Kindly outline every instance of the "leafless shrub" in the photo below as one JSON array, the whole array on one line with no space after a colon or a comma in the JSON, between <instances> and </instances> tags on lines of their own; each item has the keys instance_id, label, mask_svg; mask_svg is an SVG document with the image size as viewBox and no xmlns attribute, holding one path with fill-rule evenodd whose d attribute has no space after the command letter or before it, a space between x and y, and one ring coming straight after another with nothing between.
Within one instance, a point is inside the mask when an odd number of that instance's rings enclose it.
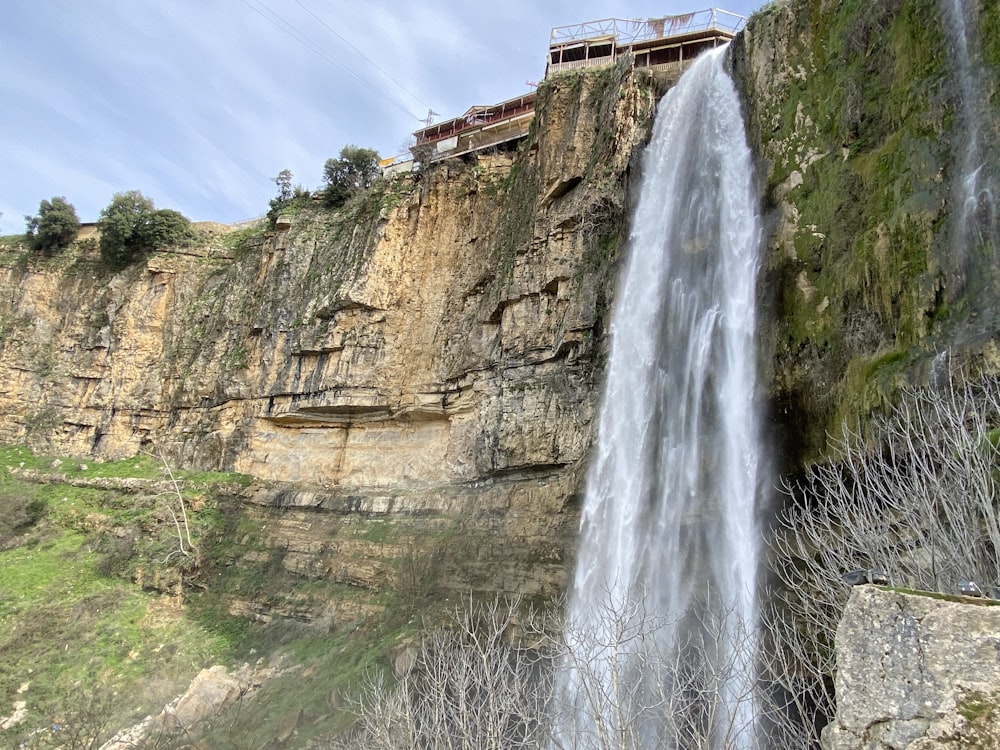
<instances>
[{"instance_id":1,"label":"leafless shrub","mask_svg":"<svg viewBox=\"0 0 1000 750\"><path fill-rule=\"evenodd\" d=\"M853 570L883 569L895 586L953 592L961 580L975 580L985 591L1000 582L1000 512L997 507L1000 409L1000 383L995 377L981 377L975 381L947 382L937 387L905 391L892 412L875 424L874 440L864 441L858 431L848 432L837 444L837 462L810 467L804 479L785 488L793 501L780 517L769 560L777 583L765 615L765 629L785 663L774 676L804 719L803 731L813 731L833 714L834 634L850 589L841 576Z\"/></svg>"},{"instance_id":2,"label":"leafless shrub","mask_svg":"<svg viewBox=\"0 0 1000 750\"><path fill-rule=\"evenodd\" d=\"M170 516L175 528L178 541L177 548L168 554L164 562L174 555L179 553L187 558L196 552L195 546L192 540L187 511L187 505L182 492L181 487L162 451L158 450L155 455L148 451L143 451L148 455L158 459L162 465L169 479L171 489L158 494L157 497L168 497L176 499L177 507L180 514L180 520L168 500L164 502L164 506Z\"/></svg>"},{"instance_id":3,"label":"leafless shrub","mask_svg":"<svg viewBox=\"0 0 1000 750\"><path fill-rule=\"evenodd\" d=\"M671 618L649 615L638 602L615 602L610 596L602 609L599 629L563 620L559 615L525 611L518 600L497 600L456 612L449 626L426 636L412 668L393 679L371 674L355 704L357 722L352 732L331 746L337 748L456 750L487 748L557 748L561 750L619 750L650 747L789 748L806 747L774 739L796 736L786 696L766 688L756 674L770 674L784 666L776 660L778 651L760 648L755 628L728 611Z\"/></svg>"},{"instance_id":4,"label":"leafless shrub","mask_svg":"<svg viewBox=\"0 0 1000 750\"><path fill-rule=\"evenodd\" d=\"M114 710L118 702L115 694L109 686L99 685L88 689L80 688L75 700L63 711L53 717L49 725L41 728L33 728L20 738L15 746L27 750L98 750L111 733L111 724Z\"/></svg>"},{"instance_id":5,"label":"leafless shrub","mask_svg":"<svg viewBox=\"0 0 1000 750\"><path fill-rule=\"evenodd\" d=\"M370 675L356 704L358 722L353 733L334 746L340 748L363 746L377 750L394 750L398 748L424 748L428 750L492 750L541 747L550 688L552 651L545 643L535 612L521 612L519 599L498 600L457 610L448 625L428 635L421 644L414 664L392 682L381 674Z\"/></svg>"},{"instance_id":6,"label":"leafless shrub","mask_svg":"<svg viewBox=\"0 0 1000 750\"><path fill-rule=\"evenodd\" d=\"M768 709L756 677L759 666L755 626L739 616L732 605L713 610L694 608L677 616L651 615L638 600L614 603L610 597L601 607L598 628L570 621L566 626L563 643L564 661L574 673L555 703L555 744L562 748L612 749L657 747L678 748L710 747L724 749L772 746L761 732L760 714Z\"/></svg>"}]
</instances>

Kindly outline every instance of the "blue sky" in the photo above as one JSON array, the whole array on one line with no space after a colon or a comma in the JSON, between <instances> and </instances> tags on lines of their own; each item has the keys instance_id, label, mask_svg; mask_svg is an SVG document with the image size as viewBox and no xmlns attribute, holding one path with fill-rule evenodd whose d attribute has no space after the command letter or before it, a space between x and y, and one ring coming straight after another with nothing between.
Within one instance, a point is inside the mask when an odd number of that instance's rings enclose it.
<instances>
[{"instance_id":1,"label":"blue sky","mask_svg":"<svg viewBox=\"0 0 1000 750\"><path fill-rule=\"evenodd\" d=\"M24 214L37 213L39 200L65 195L84 221L94 221L115 192L139 189L159 206L179 210L194 221L234 222L263 214L277 189L271 179L286 167L306 189L320 187L323 163L347 144L373 148L385 157L400 153L431 107L442 119L458 115L473 105L494 103L524 93L543 73L550 27L612 17L640 19L700 10L708 6L686 0L495 0L363 0L5 0L0 35L0 235L24 231ZM763 0L732 0L719 7L748 16Z\"/></svg>"}]
</instances>

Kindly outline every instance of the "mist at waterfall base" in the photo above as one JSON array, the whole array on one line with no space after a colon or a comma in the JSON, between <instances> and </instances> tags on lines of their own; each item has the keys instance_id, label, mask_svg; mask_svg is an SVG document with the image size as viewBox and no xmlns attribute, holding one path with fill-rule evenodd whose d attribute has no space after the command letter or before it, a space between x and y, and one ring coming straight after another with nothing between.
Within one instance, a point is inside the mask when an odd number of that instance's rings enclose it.
<instances>
[{"instance_id":1,"label":"mist at waterfall base","mask_svg":"<svg viewBox=\"0 0 1000 750\"><path fill-rule=\"evenodd\" d=\"M752 747L754 710L752 698L756 575L759 539L755 518L760 441L752 402L755 384L755 288L760 234L752 164L736 91L724 68L725 47L702 54L659 104L652 140L645 152L639 196L612 319L611 352L594 457L584 505L578 563L569 604L567 635L571 654L561 673L561 700L568 708L556 727L568 747L691 747Z\"/></svg>"}]
</instances>

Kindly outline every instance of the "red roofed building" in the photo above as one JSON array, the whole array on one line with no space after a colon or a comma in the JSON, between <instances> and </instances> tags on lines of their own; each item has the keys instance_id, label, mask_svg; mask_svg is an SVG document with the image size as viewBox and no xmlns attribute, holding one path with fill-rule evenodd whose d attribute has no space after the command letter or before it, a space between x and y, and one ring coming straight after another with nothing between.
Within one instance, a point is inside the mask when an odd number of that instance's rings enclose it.
<instances>
[{"instance_id":1,"label":"red roofed building","mask_svg":"<svg viewBox=\"0 0 1000 750\"><path fill-rule=\"evenodd\" d=\"M631 56L633 66L680 72L702 51L727 43L746 23L745 17L714 8L692 13L644 20L608 19L552 28L546 68L546 78L561 72L617 63L623 56ZM416 143L410 149L417 161L428 163L514 142L526 136L534 116L535 91L494 105L474 106L461 116L428 126L414 133Z\"/></svg>"}]
</instances>

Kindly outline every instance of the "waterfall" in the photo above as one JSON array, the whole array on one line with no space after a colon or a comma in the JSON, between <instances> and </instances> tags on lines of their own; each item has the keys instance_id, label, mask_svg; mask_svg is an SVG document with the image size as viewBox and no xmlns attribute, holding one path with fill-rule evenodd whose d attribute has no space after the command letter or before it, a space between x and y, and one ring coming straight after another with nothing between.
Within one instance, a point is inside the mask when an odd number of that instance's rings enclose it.
<instances>
[{"instance_id":1,"label":"waterfall","mask_svg":"<svg viewBox=\"0 0 1000 750\"><path fill-rule=\"evenodd\" d=\"M950 243L954 273L957 277L959 290L965 287L975 259L971 252L978 247L988 253L985 268L993 266L993 255L1000 245L1000 230L994 198L995 186L988 162L990 150L987 144L991 120L989 99L986 94L990 89L985 80L979 41L977 12L970 0L940 0L955 81L956 107L956 152L954 156L956 171L952 179L952 222Z\"/></svg>"},{"instance_id":2,"label":"waterfall","mask_svg":"<svg viewBox=\"0 0 1000 750\"><path fill-rule=\"evenodd\" d=\"M578 564L568 606L567 639L570 653L561 675L562 703L570 706L556 727L557 739L563 747L751 747L753 743L752 658L755 646L755 596L759 535L754 515L758 483L758 427L752 404L755 384L755 289L760 235L752 165L736 91L723 66L725 47L702 54L659 104L653 137L644 154L641 188L611 322L611 353L582 520Z\"/></svg>"}]
</instances>

